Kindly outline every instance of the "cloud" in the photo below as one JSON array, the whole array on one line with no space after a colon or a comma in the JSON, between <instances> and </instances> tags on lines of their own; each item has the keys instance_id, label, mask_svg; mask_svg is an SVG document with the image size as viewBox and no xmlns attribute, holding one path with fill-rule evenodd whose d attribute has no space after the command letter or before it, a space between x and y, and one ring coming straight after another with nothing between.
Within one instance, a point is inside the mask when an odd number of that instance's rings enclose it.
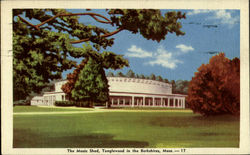
<instances>
[{"instance_id":1,"label":"cloud","mask_svg":"<svg viewBox=\"0 0 250 155\"><path fill-rule=\"evenodd\" d=\"M191 46L189 46L182 44L180 44L175 47L181 50L179 51L183 51L181 52L186 53L190 51L193 51L195 49Z\"/></svg>"},{"instance_id":2,"label":"cloud","mask_svg":"<svg viewBox=\"0 0 250 155\"><path fill-rule=\"evenodd\" d=\"M124 55L130 57L145 58L148 57L152 57L152 52L150 52L143 50L140 48L136 47L136 45L132 45L128 50L128 51L129 52Z\"/></svg>"},{"instance_id":3,"label":"cloud","mask_svg":"<svg viewBox=\"0 0 250 155\"><path fill-rule=\"evenodd\" d=\"M232 15L233 11L227 10L193 10L188 12L187 11L187 15L191 16L193 15L202 14L206 14L211 13L211 16L207 17L206 20L216 20L220 24L224 24L229 26L229 28L232 28L234 25L235 24L239 22L239 16L234 16Z\"/></svg>"},{"instance_id":4,"label":"cloud","mask_svg":"<svg viewBox=\"0 0 250 155\"><path fill-rule=\"evenodd\" d=\"M160 46L154 54L154 59L149 61L144 64L147 64L152 66L157 65L159 65L166 68L174 69L176 68L178 63L183 63L183 62L177 59L173 56L173 53L169 52L166 50L161 46Z\"/></svg>"},{"instance_id":5,"label":"cloud","mask_svg":"<svg viewBox=\"0 0 250 155\"><path fill-rule=\"evenodd\" d=\"M194 10L187 12L187 15L194 15L204 13L208 13L212 11L210 10Z\"/></svg>"},{"instance_id":6,"label":"cloud","mask_svg":"<svg viewBox=\"0 0 250 155\"><path fill-rule=\"evenodd\" d=\"M129 48L127 53L125 53L125 56L139 58L147 58L143 64L146 65L156 66L155 65L161 66L165 68L174 69L178 66L176 65L183 63L183 61L179 60L178 57L179 55L187 53L188 51L192 51L195 49L191 46L189 46L182 44L180 44L175 47L178 49L178 50L174 52L170 52L162 47L164 46L159 46L156 51L149 52L135 45L133 45Z\"/></svg>"},{"instance_id":7,"label":"cloud","mask_svg":"<svg viewBox=\"0 0 250 155\"><path fill-rule=\"evenodd\" d=\"M230 12L223 10L218 10L214 12L214 16L211 17L211 19L215 19L220 21L222 25L223 24L227 24L231 27L237 22L239 21L239 17L235 16L237 17L232 17L232 14Z\"/></svg>"}]
</instances>

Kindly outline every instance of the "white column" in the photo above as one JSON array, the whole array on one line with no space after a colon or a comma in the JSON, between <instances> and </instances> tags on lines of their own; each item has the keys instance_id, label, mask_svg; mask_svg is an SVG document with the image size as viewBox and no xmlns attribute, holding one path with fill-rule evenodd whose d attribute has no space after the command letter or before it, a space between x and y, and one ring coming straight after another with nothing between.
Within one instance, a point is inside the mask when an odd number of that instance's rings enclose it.
<instances>
[{"instance_id":1,"label":"white column","mask_svg":"<svg viewBox=\"0 0 250 155\"><path fill-rule=\"evenodd\" d=\"M167 108L168 107L170 106L170 98L168 98Z\"/></svg>"},{"instance_id":2,"label":"white column","mask_svg":"<svg viewBox=\"0 0 250 155\"><path fill-rule=\"evenodd\" d=\"M185 97L183 100L183 107L185 110Z\"/></svg>"},{"instance_id":3,"label":"white column","mask_svg":"<svg viewBox=\"0 0 250 155\"><path fill-rule=\"evenodd\" d=\"M111 104L113 107L113 97L111 100Z\"/></svg>"},{"instance_id":4,"label":"white column","mask_svg":"<svg viewBox=\"0 0 250 155\"><path fill-rule=\"evenodd\" d=\"M136 99L136 104L138 107L139 104L138 99Z\"/></svg>"},{"instance_id":5,"label":"white column","mask_svg":"<svg viewBox=\"0 0 250 155\"><path fill-rule=\"evenodd\" d=\"M120 100L119 98L118 98L117 106L118 105L119 107L120 103L119 104Z\"/></svg>"},{"instance_id":6,"label":"white column","mask_svg":"<svg viewBox=\"0 0 250 155\"><path fill-rule=\"evenodd\" d=\"M132 96L132 107L134 107L134 96Z\"/></svg>"},{"instance_id":7,"label":"white column","mask_svg":"<svg viewBox=\"0 0 250 155\"><path fill-rule=\"evenodd\" d=\"M163 98L161 98L161 106L163 106Z\"/></svg>"},{"instance_id":8,"label":"white column","mask_svg":"<svg viewBox=\"0 0 250 155\"><path fill-rule=\"evenodd\" d=\"M143 108L145 105L145 95L143 98Z\"/></svg>"},{"instance_id":9,"label":"white column","mask_svg":"<svg viewBox=\"0 0 250 155\"><path fill-rule=\"evenodd\" d=\"M173 106L175 109L175 98L173 98Z\"/></svg>"},{"instance_id":10,"label":"white column","mask_svg":"<svg viewBox=\"0 0 250 155\"><path fill-rule=\"evenodd\" d=\"M179 108L179 98L177 98L177 108Z\"/></svg>"},{"instance_id":11,"label":"white column","mask_svg":"<svg viewBox=\"0 0 250 155\"><path fill-rule=\"evenodd\" d=\"M123 100L123 106L125 106L125 97Z\"/></svg>"},{"instance_id":12,"label":"white column","mask_svg":"<svg viewBox=\"0 0 250 155\"><path fill-rule=\"evenodd\" d=\"M153 96L153 106L155 106L155 98Z\"/></svg>"}]
</instances>

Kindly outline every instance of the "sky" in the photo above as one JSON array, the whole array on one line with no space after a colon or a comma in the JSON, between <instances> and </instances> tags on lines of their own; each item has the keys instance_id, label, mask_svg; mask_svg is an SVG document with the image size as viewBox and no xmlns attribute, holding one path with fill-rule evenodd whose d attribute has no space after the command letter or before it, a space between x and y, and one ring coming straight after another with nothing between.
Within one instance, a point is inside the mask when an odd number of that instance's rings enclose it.
<instances>
[{"instance_id":1,"label":"sky","mask_svg":"<svg viewBox=\"0 0 250 155\"><path fill-rule=\"evenodd\" d=\"M216 52L224 52L226 56L231 59L236 57L240 57L240 10L176 10L186 14L186 19L179 20L182 25L181 30L186 34L183 36L176 36L175 33L166 35L166 39L159 42L145 39L139 34L133 34L128 31L123 31L111 37L115 39L113 46L106 49L106 51L111 51L117 54L122 54L129 62L130 66L117 70L106 70L106 72L111 71L115 73L120 71L125 74L130 68L137 74L143 74L147 76L153 73L157 76L159 75L170 80L191 80L198 68L203 64L207 64L212 56L216 55ZM115 29L104 24L98 23L93 19L83 16L78 20L86 24L94 24L106 28L111 31L115 30ZM105 14L105 10L92 10L91 12L100 13L107 17L109 16ZM72 70L63 72L63 78L65 78L68 73L72 72ZM74 13L81 12L83 10L67 10ZM160 10L164 13L171 10ZM82 45L78 43L77 47L81 47Z\"/></svg>"}]
</instances>

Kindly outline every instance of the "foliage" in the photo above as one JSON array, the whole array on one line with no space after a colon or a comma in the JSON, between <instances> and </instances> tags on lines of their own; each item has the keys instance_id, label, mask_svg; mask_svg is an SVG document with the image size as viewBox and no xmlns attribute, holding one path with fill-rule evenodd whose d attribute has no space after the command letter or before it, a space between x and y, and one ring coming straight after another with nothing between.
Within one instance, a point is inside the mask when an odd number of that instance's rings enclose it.
<instances>
[{"instance_id":1,"label":"foliage","mask_svg":"<svg viewBox=\"0 0 250 155\"><path fill-rule=\"evenodd\" d=\"M178 80L175 82L176 81L172 81L173 85L172 84L173 90L172 88L173 93L178 94L188 94L188 91L189 81L185 80Z\"/></svg>"},{"instance_id":2,"label":"foliage","mask_svg":"<svg viewBox=\"0 0 250 155\"><path fill-rule=\"evenodd\" d=\"M126 73L126 77L133 78L135 78L135 74L131 69Z\"/></svg>"},{"instance_id":3,"label":"foliage","mask_svg":"<svg viewBox=\"0 0 250 155\"><path fill-rule=\"evenodd\" d=\"M142 73L139 77L141 79L145 79L145 77Z\"/></svg>"},{"instance_id":4,"label":"foliage","mask_svg":"<svg viewBox=\"0 0 250 155\"><path fill-rule=\"evenodd\" d=\"M158 81L159 81L163 82L163 78L161 76L157 76L156 79Z\"/></svg>"},{"instance_id":5,"label":"foliage","mask_svg":"<svg viewBox=\"0 0 250 155\"><path fill-rule=\"evenodd\" d=\"M116 77L125 77L125 75L121 72L119 72L121 71L117 72Z\"/></svg>"},{"instance_id":6,"label":"foliage","mask_svg":"<svg viewBox=\"0 0 250 155\"><path fill-rule=\"evenodd\" d=\"M116 75L112 74L114 73L109 71L107 74L107 77L114 77Z\"/></svg>"},{"instance_id":7,"label":"foliage","mask_svg":"<svg viewBox=\"0 0 250 155\"><path fill-rule=\"evenodd\" d=\"M115 39L109 37L125 30L134 33L140 33L144 38L158 41L163 40L168 33L175 33L177 36L185 34L181 31L181 25L179 19L186 18L184 13L172 11L168 12L164 15L162 15L160 10L147 9L123 9L107 9L106 11L109 18L103 15L88 11L81 13L72 13L62 9L13 9L13 68L14 100L25 99L32 91L38 93L52 80L61 78L61 73L66 70L76 67L76 62L69 57L77 58L81 58L85 57L89 54L89 50L88 46L81 48L73 46L72 44L82 43L90 41L92 46L98 51L99 51L113 45ZM97 22L109 25L111 27L116 28L116 31L110 32L103 28L92 25L88 25L79 22L79 16L88 16ZM119 63L116 64L116 66L112 66L112 58L115 58L114 53L109 52L101 54L106 61L102 64L104 68L120 68ZM123 57L120 57L122 62ZM36 25L33 23L39 23Z\"/></svg>"},{"instance_id":8,"label":"foliage","mask_svg":"<svg viewBox=\"0 0 250 155\"><path fill-rule=\"evenodd\" d=\"M14 101L13 105L16 106L30 106L30 100L17 100L19 101Z\"/></svg>"},{"instance_id":9,"label":"foliage","mask_svg":"<svg viewBox=\"0 0 250 155\"><path fill-rule=\"evenodd\" d=\"M62 90L66 93L70 100L79 101L84 101L88 100L91 102L105 102L108 96L103 96L105 100L101 99L101 97L103 92L96 92L97 90L100 91L105 91L106 95L108 90L108 85L104 70L105 69L115 69L122 68L126 66L128 66L128 60L124 59L122 55L117 55L112 52L109 52L105 51L101 53L96 52L92 48L88 53L82 61L76 68L73 72L67 75L67 83L62 86ZM82 99L80 96L82 95L87 95L86 97L82 96ZM88 82L84 84L80 82ZM91 48L90 44L88 48L91 49ZM77 90L82 91L80 92L76 92ZM75 95L74 97L73 95L73 91ZM101 88L103 87L107 87L107 88ZM96 78L100 78L101 79L96 79ZM101 95L98 97L96 96ZM92 82L90 81L93 80Z\"/></svg>"},{"instance_id":10,"label":"foliage","mask_svg":"<svg viewBox=\"0 0 250 155\"><path fill-rule=\"evenodd\" d=\"M90 103L91 104L95 102L104 102L108 101L109 97L108 81L105 75L105 72L101 63L95 59L91 58L88 58L87 62L79 73L78 78L75 83L71 93L72 93L72 99L78 102L81 101L89 101Z\"/></svg>"},{"instance_id":11,"label":"foliage","mask_svg":"<svg viewBox=\"0 0 250 155\"><path fill-rule=\"evenodd\" d=\"M94 104L89 101L77 101L79 102L75 102L75 105L78 107L91 107L91 104Z\"/></svg>"},{"instance_id":12,"label":"foliage","mask_svg":"<svg viewBox=\"0 0 250 155\"><path fill-rule=\"evenodd\" d=\"M74 73L69 73L67 76L67 83L63 84L61 89L62 89L64 93L66 93L70 101L71 99L72 101L72 93L71 93L74 87L76 80L77 82L78 76L80 72L83 68L87 62L87 59L83 59L82 61L76 68L73 72Z\"/></svg>"},{"instance_id":13,"label":"foliage","mask_svg":"<svg viewBox=\"0 0 250 155\"><path fill-rule=\"evenodd\" d=\"M156 78L155 74L152 73L150 76L151 81L152 80L156 80Z\"/></svg>"},{"instance_id":14,"label":"foliage","mask_svg":"<svg viewBox=\"0 0 250 155\"><path fill-rule=\"evenodd\" d=\"M191 109L195 112L200 113L203 115L208 115L223 114L227 113L230 114L239 115L240 111L240 61L237 57L232 60L225 57L224 53L217 54L219 55L214 56L210 59L209 64L203 65L198 68L198 72L196 72L189 85L187 102L188 101Z\"/></svg>"},{"instance_id":15,"label":"foliage","mask_svg":"<svg viewBox=\"0 0 250 155\"><path fill-rule=\"evenodd\" d=\"M165 84L166 83L169 83L169 80L168 79L164 79Z\"/></svg>"},{"instance_id":16,"label":"foliage","mask_svg":"<svg viewBox=\"0 0 250 155\"><path fill-rule=\"evenodd\" d=\"M75 102L71 101L55 101L55 105L58 106L75 106Z\"/></svg>"}]
</instances>

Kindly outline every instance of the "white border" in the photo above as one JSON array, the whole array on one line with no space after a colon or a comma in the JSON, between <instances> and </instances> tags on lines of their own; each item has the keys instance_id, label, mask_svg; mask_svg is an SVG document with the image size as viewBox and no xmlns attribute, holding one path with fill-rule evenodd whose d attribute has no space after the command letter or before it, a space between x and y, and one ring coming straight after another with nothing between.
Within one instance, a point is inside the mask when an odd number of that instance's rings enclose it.
<instances>
[{"instance_id":1,"label":"white border","mask_svg":"<svg viewBox=\"0 0 250 155\"><path fill-rule=\"evenodd\" d=\"M241 101L240 144L240 148L188 148L185 154L200 154L204 153L209 154L250 154L249 143L250 136L249 135L249 9L249 2L246 0L183 0L176 1L170 0L151 0L138 0L134 1L124 0L116 1L112 0L94 1L87 0L85 1L2 1L1 4L1 94L1 116L2 120L1 121L2 153L5 154L68 154L67 149L13 149L12 146L13 131L12 100L13 96L12 91L12 53L8 51L12 49L12 8L86 8L146 8L169 9L240 9L240 38L241 52L240 56L241 64Z\"/></svg>"}]
</instances>

